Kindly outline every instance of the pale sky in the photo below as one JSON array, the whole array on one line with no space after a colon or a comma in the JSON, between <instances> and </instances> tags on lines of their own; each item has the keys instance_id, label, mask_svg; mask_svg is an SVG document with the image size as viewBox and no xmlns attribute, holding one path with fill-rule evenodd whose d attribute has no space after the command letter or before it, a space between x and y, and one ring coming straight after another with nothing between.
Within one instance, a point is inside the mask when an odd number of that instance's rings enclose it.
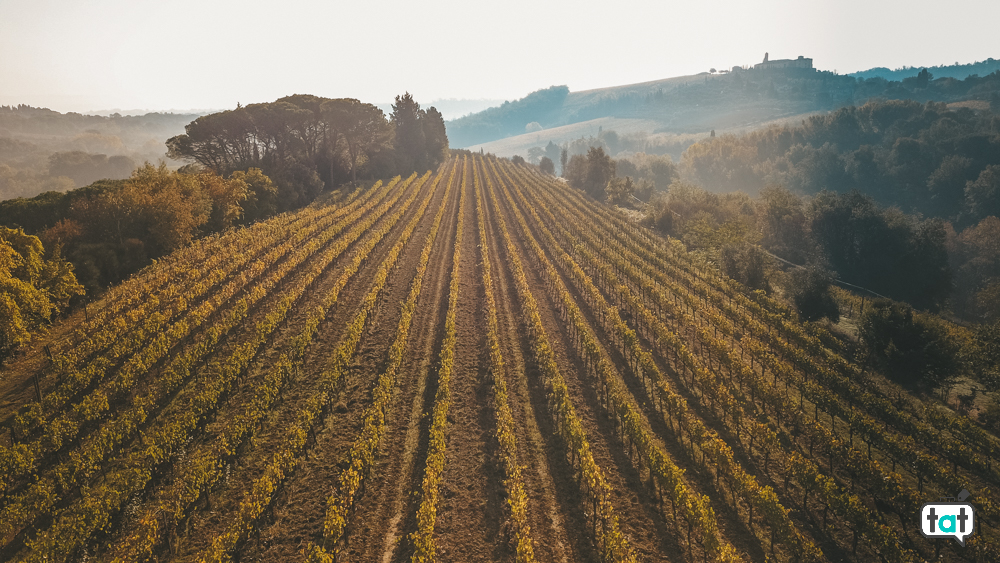
<instances>
[{"instance_id":1,"label":"pale sky","mask_svg":"<svg viewBox=\"0 0 1000 563\"><path fill-rule=\"evenodd\" d=\"M508 0L490 3L450 0L344 2L336 0L172 0L0 0L0 105L23 103L66 112L117 108L150 110L228 108L299 93L383 103L408 90L422 103L441 98L519 98L539 88L566 83L572 91L640 82L759 62L768 51L771 59L813 57L816 68L847 73L878 66L935 65L1000 58L1000 42L996 30L1000 15L998 0L862 0L782 1L701 0L685 2Z\"/></svg>"}]
</instances>

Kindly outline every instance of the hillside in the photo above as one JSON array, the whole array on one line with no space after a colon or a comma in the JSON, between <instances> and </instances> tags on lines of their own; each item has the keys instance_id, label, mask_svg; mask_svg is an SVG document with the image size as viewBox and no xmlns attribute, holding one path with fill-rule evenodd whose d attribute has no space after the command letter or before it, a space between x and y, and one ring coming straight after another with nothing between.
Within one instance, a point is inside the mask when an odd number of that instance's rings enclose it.
<instances>
[{"instance_id":1,"label":"hillside","mask_svg":"<svg viewBox=\"0 0 1000 563\"><path fill-rule=\"evenodd\" d=\"M676 240L660 238L560 181L509 161L456 152L439 169L344 194L338 199L195 242L115 288L100 302L53 328L52 336L7 368L1 380L0 560L9 561L615 561L888 561L942 560L995 561L1000 557L997 440L966 417L921 400L857 364L849 346L820 327L801 323L786 306L724 278ZM964 548L951 541L925 539L912 523L923 501L970 490L979 524Z\"/></svg>"},{"instance_id":2,"label":"hillside","mask_svg":"<svg viewBox=\"0 0 1000 563\"><path fill-rule=\"evenodd\" d=\"M136 167L147 161L154 163L167 159L165 141L169 138L184 132L184 126L196 118L198 114L164 114L126 115L114 114L107 116L62 113L47 109L20 105L0 107L0 200L22 197L30 198L46 191L62 192L87 185L98 180L127 178Z\"/></svg>"},{"instance_id":3,"label":"hillside","mask_svg":"<svg viewBox=\"0 0 1000 563\"><path fill-rule=\"evenodd\" d=\"M471 146L469 150L495 154L501 157L510 157L515 155L528 156L534 147L544 147L550 142L560 146L569 146L572 154L579 154L580 139L597 144L604 131L613 132L636 151L654 154L669 154L676 161L680 160L683 152L687 147L710 136L712 130L719 134L741 134L772 126L797 125L819 112L797 113L792 109L790 115L782 116L780 108L768 107L743 107L730 112L721 111L713 114L710 122L699 123L697 119L708 118L700 114L678 115L671 122L676 128L686 132L676 133L674 129L655 119L604 117L517 135ZM687 127L678 127L682 123L687 123ZM708 128L700 129L709 123Z\"/></svg>"},{"instance_id":4,"label":"hillside","mask_svg":"<svg viewBox=\"0 0 1000 563\"><path fill-rule=\"evenodd\" d=\"M649 135L703 135L711 131L740 132L780 120L798 120L818 112L826 112L848 105L861 105L870 99L913 99L918 101L969 102L989 103L1000 79L1000 74L963 77L959 79L933 75L927 79L912 77L894 81L875 76L857 77L816 70L795 68L762 70L738 68L622 86L574 92L561 85L531 93L524 98L447 122L448 133L452 146L486 150L504 156L512 155L514 148L528 146L533 135L538 147L551 141L560 145L577 132L604 126L599 120L625 120L622 130ZM499 144L494 142L519 136L520 140ZM582 129L564 129L577 124L588 124Z\"/></svg>"}]
</instances>

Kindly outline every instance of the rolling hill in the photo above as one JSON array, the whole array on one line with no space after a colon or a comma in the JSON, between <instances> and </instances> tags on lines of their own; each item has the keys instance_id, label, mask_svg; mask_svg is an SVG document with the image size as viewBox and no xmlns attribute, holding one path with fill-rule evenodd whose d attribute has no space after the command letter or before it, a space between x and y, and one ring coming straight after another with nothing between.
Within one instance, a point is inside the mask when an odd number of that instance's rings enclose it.
<instances>
[{"instance_id":1,"label":"rolling hill","mask_svg":"<svg viewBox=\"0 0 1000 563\"><path fill-rule=\"evenodd\" d=\"M521 99L446 122L451 146L491 152L500 156L524 155L529 148L553 142L559 144L604 130L614 130L619 134L650 135L649 145L683 145L685 138L700 138L712 132L742 132L777 122L796 122L812 114L829 111L847 105L860 105L872 98L988 104L991 89L980 86L980 82L1000 80L996 73L986 77L976 76L972 71L992 68L990 59L983 63L934 68L942 77L932 74L929 81L898 73L888 75L902 81L884 79L877 68L847 76L808 68L750 69L736 67L718 72L676 77L634 84L572 92L565 86L555 86L534 92Z\"/></svg>"}]
</instances>

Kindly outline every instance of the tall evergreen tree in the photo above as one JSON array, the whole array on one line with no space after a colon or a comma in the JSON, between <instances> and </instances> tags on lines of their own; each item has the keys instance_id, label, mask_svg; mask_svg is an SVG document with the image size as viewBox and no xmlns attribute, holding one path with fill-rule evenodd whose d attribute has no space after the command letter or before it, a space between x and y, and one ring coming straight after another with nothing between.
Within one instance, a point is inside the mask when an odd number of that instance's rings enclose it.
<instances>
[{"instance_id":1,"label":"tall evergreen tree","mask_svg":"<svg viewBox=\"0 0 1000 563\"><path fill-rule=\"evenodd\" d=\"M449 145L444 120L442 115L435 107L431 107L425 112L421 112L422 128L426 144L426 164L428 168L435 168L443 162L447 157Z\"/></svg>"},{"instance_id":2,"label":"tall evergreen tree","mask_svg":"<svg viewBox=\"0 0 1000 563\"><path fill-rule=\"evenodd\" d=\"M407 91L404 95L395 97L391 119L395 132L395 147L401 168L408 171L416 170L424 167L426 163L425 135L421 121L421 110L419 105Z\"/></svg>"}]
</instances>

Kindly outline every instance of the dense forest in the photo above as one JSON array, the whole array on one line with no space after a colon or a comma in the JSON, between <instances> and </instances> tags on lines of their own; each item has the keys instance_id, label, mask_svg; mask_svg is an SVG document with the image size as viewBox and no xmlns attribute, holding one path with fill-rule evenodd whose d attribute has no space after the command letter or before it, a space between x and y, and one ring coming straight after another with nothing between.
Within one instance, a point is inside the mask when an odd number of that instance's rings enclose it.
<instances>
[{"instance_id":1,"label":"dense forest","mask_svg":"<svg viewBox=\"0 0 1000 563\"><path fill-rule=\"evenodd\" d=\"M960 108L950 109L943 103L890 100L842 108L827 115L815 116L794 127L773 127L738 136L724 135L690 146L682 156L681 167L689 178L716 191L742 190L754 194L769 185L782 185L798 193L813 194L825 189L842 192L857 188L883 205L895 205L906 211L947 219L966 225L998 213L997 167L1000 163L1000 117L997 113Z\"/></svg>"},{"instance_id":2,"label":"dense forest","mask_svg":"<svg viewBox=\"0 0 1000 563\"><path fill-rule=\"evenodd\" d=\"M684 153L679 168L684 179L717 192L739 190L760 195L765 201L779 186L798 202L783 217L801 226L770 243L769 250L800 265L814 256L804 247L814 243L822 251L818 257L848 281L924 308L945 308L966 320L995 320L1000 314L1000 248L996 245L1000 221L1000 116L990 110L950 109L940 102L880 101L811 118L798 127L775 127L738 136L723 136L694 144Z\"/></svg>"}]
</instances>

